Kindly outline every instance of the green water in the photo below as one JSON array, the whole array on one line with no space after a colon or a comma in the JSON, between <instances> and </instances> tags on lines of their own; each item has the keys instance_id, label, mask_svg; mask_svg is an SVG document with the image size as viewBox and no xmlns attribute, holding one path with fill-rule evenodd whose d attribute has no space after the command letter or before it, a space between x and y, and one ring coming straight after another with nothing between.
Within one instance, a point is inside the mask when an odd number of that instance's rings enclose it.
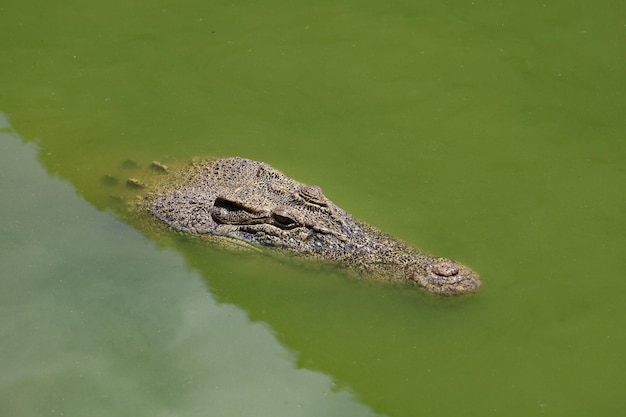
<instances>
[{"instance_id":1,"label":"green water","mask_svg":"<svg viewBox=\"0 0 626 417\"><path fill-rule=\"evenodd\" d=\"M0 415L311 416L535 416L624 415L626 329L626 198L626 85L626 4L612 1L505 2L455 1L435 2L97 2L8 2L0 7L0 113L0 216L0 411ZM259 255L237 255L180 240L145 235L117 218L116 188L100 182L104 174L124 175L120 161L183 160L196 156L238 155L264 161L305 183L318 184L333 201L356 216L433 253L459 259L481 273L485 284L479 295L457 299L438 299L407 289L368 285L330 268L298 265Z\"/></svg>"}]
</instances>

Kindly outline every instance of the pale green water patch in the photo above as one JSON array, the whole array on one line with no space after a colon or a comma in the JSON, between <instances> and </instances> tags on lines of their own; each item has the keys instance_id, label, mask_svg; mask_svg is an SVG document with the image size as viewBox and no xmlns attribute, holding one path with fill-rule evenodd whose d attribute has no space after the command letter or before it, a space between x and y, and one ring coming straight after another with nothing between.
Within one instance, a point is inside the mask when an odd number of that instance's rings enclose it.
<instances>
[{"instance_id":1,"label":"pale green water patch","mask_svg":"<svg viewBox=\"0 0 626 417\"><path fill-rule=\"evenodd\" d=\"M50 415L132 416L141 415L247 415L254 416L303 415L371 416L375 414L345 391L336 389L332 378L320 373L294 368L294 355L276 342L272 330L260 323L253 323L241 309L231 304L218 304L207 291L196 273L188 268L178 255L170 250L159 248L108 214L99 212L78 197L65 182L49 178L35 159L36 147L23 144L13 133L0 133L0 162L4 168L0 188L13 197L1 201L0 212L5 221L0 226L0 273L2 277L0 307L4 319L0 328L0 365L3 371L0 380L0 414L9 416Z\"/></svg>"}]
</instances>

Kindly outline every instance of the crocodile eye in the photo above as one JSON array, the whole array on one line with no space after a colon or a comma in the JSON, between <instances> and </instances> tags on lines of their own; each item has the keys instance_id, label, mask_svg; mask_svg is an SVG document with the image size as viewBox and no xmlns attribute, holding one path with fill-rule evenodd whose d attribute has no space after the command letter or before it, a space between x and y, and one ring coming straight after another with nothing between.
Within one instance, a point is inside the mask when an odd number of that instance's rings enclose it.
<instances>
[{"instance_id":1,"label":"crocodile eye","mask_svg":"<svg viewBox=\"0 0 626 417\"><path fill-rule=\"evenodd\" d=\"M298 225L294 217L293 219L288 209L283 208L279 207L272 212L272 216L277 226L284 228L292 228Z\"/></svg>"},{"instance_id":2,"label":"crocodile eye","mask_svg":"<svg viewBox=\"0 0 626 417\"><path fill-rule=\"evenodd\" d=\"M218 196L214 202L214 206L224 209L228 212L233 212L243 210L247 210L242 204L235 201L226 197Z\"/></svg>"},{"instance_id":3,"label":"crocodile eye","mask_svg":"<svg viewBox=\"0 0 626 417\"><path fill-rule=\"evenodd\" d=\"M274 218L279 224L286 225L288 225L293 223L295 222L291 219L275 213Z\"/></svg>"}]
</instances>

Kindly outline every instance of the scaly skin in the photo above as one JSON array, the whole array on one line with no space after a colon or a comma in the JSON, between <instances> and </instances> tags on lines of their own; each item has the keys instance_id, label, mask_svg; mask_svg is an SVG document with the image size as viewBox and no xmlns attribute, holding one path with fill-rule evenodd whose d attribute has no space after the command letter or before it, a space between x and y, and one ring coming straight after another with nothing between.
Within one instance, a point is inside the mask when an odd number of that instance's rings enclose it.
<instances>
[{"instance_id":1,"label":"scaly skin","mask_svg":"<svg viewBox=\"0 0 626 417\"><path fill-rule=\"evenodd\" d=\"M429 292L445 295L454 295L475 292L481 285L480 277L471 269L452 260L429 255L354 218L327 199L319 187L303 185L264 163L236 157L223 159L194 161L181 171L167 176L146 199L146 206L152 214L173 228L184 232L233 238L255 245L274 248L290 253L333 263L384 281L414 282Z\"/></svg>"}]
</instances>

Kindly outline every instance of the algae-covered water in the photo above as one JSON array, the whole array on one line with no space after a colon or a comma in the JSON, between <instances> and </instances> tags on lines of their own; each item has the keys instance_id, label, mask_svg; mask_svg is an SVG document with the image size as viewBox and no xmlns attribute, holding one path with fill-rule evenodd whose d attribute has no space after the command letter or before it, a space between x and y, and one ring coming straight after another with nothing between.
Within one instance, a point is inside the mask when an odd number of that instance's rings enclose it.
<instances>
[{"instance_id":1,"label":"algae-covered water","mask_svg":"<svg viewBox=\"0 0 626 417\"><path fill-rule=\"evenodd\" d=\"M487 1L294 2L108 1L21 2L8 0L0 8L0 193L0 416L452 416L611 416L625 414L626 360L626 168L626 4L612 1L497 2ZM301 264L259 254L238 254L137 228L121 211L123 186L101 181L104 175L128 176L121 163L129 158L141 162L141 173L153 159L175 163L197 156L236 156L265 161L304 183L320 185L333 201L357 217L430 252L460 260L481 273L485 284L478 294L449 300L429 296L412 287L389 287L363 282L331 267Z\"/></svg>"}]
</instances>

